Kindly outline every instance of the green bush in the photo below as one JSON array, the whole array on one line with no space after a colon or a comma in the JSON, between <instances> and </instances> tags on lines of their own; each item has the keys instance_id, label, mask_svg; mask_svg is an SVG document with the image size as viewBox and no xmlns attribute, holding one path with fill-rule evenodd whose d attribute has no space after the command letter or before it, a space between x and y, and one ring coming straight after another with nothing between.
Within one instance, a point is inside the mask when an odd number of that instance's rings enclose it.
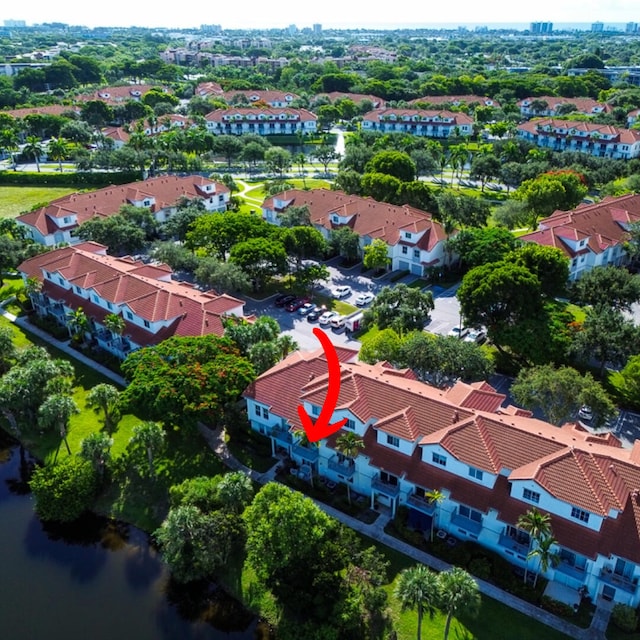
<instances>
[{"instance_id":1,"label":"green bush","mask_svg":"<svg viewBox=\"0 0 640 640\"><path fill-rule=\"evenodd\" d=\"M637 612L634 608L623 604L619 603L614 606L612 612L611 619L614 624L624 632L631 633L635 631L638 625L638 616Z\"/></svg>"},{"instance_id":2,"label":"green bush","mask_svg":"<svg viewBox=\"0 0 640 640\"><path fill-rule=\"evenodd\" d=\"M93 172L48 173L0 171L0 185L12 185L17 186L38 185L62 187L82 188L103 187L116 184L124 184L141 180L140 171Z\"/></svg>"},{"instance_id":3,"label":"green bush","mask_svg":"<svg viewBox=\"0 0 640 640\"><path fill-rule=\"evenodd\" d=\"M394 283L403 278L407 276L410 272L407 270L402 270L404 271L400 271L395 274L390 278L390 282Z\"/></svg>"},{"instance_id":4,"label":"green bush","mask_svg":"<svg viewBox=\"0 0 640 640\"><path fill-rule=\"evenodd\" d=\"M488 580L491 576L491 563L487 558L481 557L481 558L473 558L469 564L469 572L476 577L482 580Z\"/></svg>"},{"instance_id":5,"label":"green bush","mask_svg":"<svg viewBox=\"0 0 640 640\"><path fill-rule=\"evenodd\" d=\"M42 317L36 314L30 316L29 321L36 326L59 340L65 340L69 338L69 331L58 323L54 318L47 316Z\"/></svg>"},{"instance_id":6,"label":"green bush","mask_svg":"<svg viewBox=\"0 0 640 640\"><path fill-rule=\"evenodd\" d=\"M573 617L575 613L573 607L546 596L542 596L541 601L541 606L546 610L556 615L567 618Z\"/></svg>"}]
</instances>

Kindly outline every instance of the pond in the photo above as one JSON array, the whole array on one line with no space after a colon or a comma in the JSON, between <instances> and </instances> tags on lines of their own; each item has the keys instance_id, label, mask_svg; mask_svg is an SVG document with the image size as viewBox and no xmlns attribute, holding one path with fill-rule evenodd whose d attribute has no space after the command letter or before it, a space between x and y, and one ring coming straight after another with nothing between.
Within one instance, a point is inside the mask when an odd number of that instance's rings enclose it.
<instances>
[{"instance_id":1,"label":"pond","mask_svg":"<svg viewBox=\"0 0 640 640\"><path fill-rule=\"evenodd\" d=\"M174 584L145 533L130 526L90 515L71 526L44 526L34 514L32 500L25 482L32 461L24 451L6 438L0 429L0 625L2 637L8 640L44 638L48 640L112 640L116 638L134 638L138 640L167 639L268 640L270 630L239 603L211 584L188 590Z\"/></svg>"}]
</instances>

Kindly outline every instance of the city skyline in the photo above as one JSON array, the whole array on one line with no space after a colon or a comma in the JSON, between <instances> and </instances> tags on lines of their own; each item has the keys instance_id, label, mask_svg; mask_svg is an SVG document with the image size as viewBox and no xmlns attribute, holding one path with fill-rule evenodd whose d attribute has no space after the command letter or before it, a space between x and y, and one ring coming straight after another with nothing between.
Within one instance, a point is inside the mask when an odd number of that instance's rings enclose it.
<instances>
[{"instance_id":1,"label":"city skyline","mask_svg":"<svg viewBox=\"0 0 640 640\"><path fill-rule=\"evenodd\" d=\"M286 28L293 23L300 29L310 27L316 23L322 24L324 29L445 28L484 26L495 28L525 28L532 22L553 22L556 29L566 25L587 24L600 21L607 25L623 25L628 22L640 22L640 11L633 0L616 0L607 4L594 0L568 0L563 4L542 0L533 8L527 5L494 3L479 3L463 0L453 9L449 6L415 6L411 21L407 21L405 12L396 21L391 14L381 18L362 2L344 4L336 0L326 0L320 5L311 4L305 5L287 0L265 11L265 5L254 0L246 0L241 13L236 6L224 4L215 6L197 0L189 5L189 11L175 12L153 9L147 4L141 5L114 0L108 4L109 12L97 12L94 7L74 0L64 4L34 0L20 9L15 5L0 9L0 20L23 20L29 25L55 22L90 27L198 28L201 24L219 24L224 29L245 29Z\"/></svg>"}]
</instances>

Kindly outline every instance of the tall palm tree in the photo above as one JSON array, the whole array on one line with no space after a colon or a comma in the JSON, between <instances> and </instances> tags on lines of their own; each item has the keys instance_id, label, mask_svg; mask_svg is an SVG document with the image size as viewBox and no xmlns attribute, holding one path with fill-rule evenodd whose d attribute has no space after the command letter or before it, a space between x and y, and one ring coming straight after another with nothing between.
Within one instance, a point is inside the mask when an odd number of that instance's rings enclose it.
<instances>
[{"instance_id":1,"label":"tall palm tree","mask_svg":"<svg viewBox=\"0 0 640 640\"><path fill-rule=\"evenodd\" d=\"M13 129L9 128L5 128L0 131L0 149L9 153L11 158L12 168L16 167L14 152L18 150L19 146L19 141L17 132Z\"/></svg>"},{"instance_id":2,"label":"tall palm tree","mask_svg":"<svg viewBox=\"0 0 640 640\"><path fill-rule=\"evenodd\" d=\"M23 149L23 155L33 158L35 162L37 167L37 171L40 172L40 166L39 161L43 154L43 148L40 139L36 136L31 135L26 138L26 143Z\"/></svg>"},{"instance_id":3,"label":"tall palm tree","mask_svg":"<svg viewBox=\"0 0 640 640\"><path fill-rule=\"evenodd\" d=\"M121 337L125 329L125 323L122 317L118 314L110 313L104 319L103 323L106 329L111 332L112 335L117 338L121 345Z\"/></svg>"},{"instance_id":4,"label":"tall palm tree","mask_svg":"<svg viewBox=\"0 0 640 640\"><path fill-rule=\"evenodd\" d=\"M528 553L527 558L535 557L539 557L539 570L535 572L534 589L537 585L537 581L540 572L546 573L550 567L554 567L558 565L560 561L559 555L553 548L557 541L550 532L550 534L539 538L537 542L537 546Z\"/></svg>"},{"instance_id":5,"label":"tall palm tree","mask_svg":"<svg viewBox=\"0 0 640 640\"><path fill-rule=\"evenodd\" d=\"M335 450L349 460L353 464L355 464L355 460L359 454L360 450L364 448L364 442L360 436L353 432L343 432L336 440ZM350 483L346 482L349 504L351 504L350 489Z\"/></svg>"},{"instance_id":6,"label":"tall palm tree","mask_svg":"<svg viewBox=\"0 0 640 640\"><path fill-rule=\"evenodd\" d=\"M68 454L71 455L71 451L67 439L68 426L72 415L80 413L74 400L70 396L60 393L52 393L43 403L39 409L39 424L44 427L57 427L61 437L61 441L65 444ZM54 456L54 463L57 458L59 450L59 445Z\"/></svg>"},{"instance_id":7,"label":"tall palm tree","mask_svg":"<svg viewBox=\"0 0 640 640\"><path fill-rule=\"evenodd\" d=\"M421 640L421 631L423 616L426 612L431 619L436 611L436 607L439 597L439 584L438 575L422 564L417 566L404 569L400 574L394 590L394 596L400 601L402 610L417 610L418 617L417 640Z\"/></svg>"},{"instance_id":8,"label":"tall palm tree","mask_svg":"<svg viewBox=\"0 0 640 640\"><path fill-rule=\"evenodd\" d=\"M67 321L70 334L71 337L80 336L83 332L88 330L89 326L89 321L82 307L78 307L78 309L70 311L67 315Z\"/></svg>"},{"instance_id":9,"label":"tall palm tree","mask_svg":"<svg viewBox=\"0 0 640 640\"><path fill-rule=\"evenodd\" d=\"M86 397L86 406L93 409L96 414L103 413L103 420L104 428L108 433L112 433L118 424L121 415L119 407L120 393L116 387L108 383L99 383L90 390Z\"/></svg>"},{"instance_id":10,"label":"tall palm tree","mask_svg":"<svg viewBox=\"0 0 640 640\"><path fill-rule=\"evenodd\" d=\"M62 160L66 158L69 152L69 147L67 141L63 138L53 138L48 145L48 157L55 161L58 161L59 165L59 171L63 172L62 164Z\"/></svg>"},{"instance_id":11,"label":"tall palm tree","mask_svg":"<svg viewBox=\"0 0 640 640\"><path fill-rule=\"evenodd\" d=\"M467 615L476 615L479 609L481 599L478 585L475 579L466 571L458 567L439 574L438 579L440 589L439 608L447 615L444 632L444 640L448 639L452 617L462 611Z\"/></svg>"},{"instance_id":12,"label":"tall palm tree","mask_svg":"<svg viewBox=\"0 0 640 640\"><path fill-rule=\"evenodd\" d=\"M543 513L534 507L530 509L525 513L519 516L516 525L520 529L528 533L530 537L529 546L529 553L527 557L527 562L525 569L524 581L526 583L528 575L528 560L535 543L540 541L544 537L551 535L550 515L547 513Z\"/></svg>"},{"instance_id":13,"label":"tall palm tree","mask_svg":"<svg viewBox=\"0 0 640 640\"><path fill-rule=\"evenodd\" d=\"M254 493L252 482L248 475L241 471L235 471L224 475L217 487L217 496L224 508L238 514L242 513L252 500Z\"/></svg>"},{"instance_id":14,"label":"tall palm tree","mask_svg":"<svg viewBox=\"0 0 640 640\"><path fill-rule=\"evenodd\" d=\"M155 479L154 457L163 449L165 441L165 432L157 422L147 421L133 427L133 435L129 442L135 446L137 445L146 451L150 475Z\"/></svg>"},{"instance_id":15,"label":"tall palm tree","mask_svg":"<svg viewBox=\"0 0 640 640\"><path fill-rule=\"evenodd\" d=\"M439 513L440 505L445 498L445 494L441 491L437 489L429 491L425 493L425 497L426 497L429 503L435 505L434 516L431 520L431 525L430 538L433 542L433 534L435 526L437 523Z\"/></svg>"},{"instance_id":16,"label":"tall palm tree","mask_svg":"<svg viewBox=\"0 0 640 640\"><path fill-rule=\"evenodd\" d=\"M303 189L306 189L306 173L305 171L306 157L303 151L296 154L294 159L299 168L302 175L303 183Z\"/></svg>"}]
</instances>

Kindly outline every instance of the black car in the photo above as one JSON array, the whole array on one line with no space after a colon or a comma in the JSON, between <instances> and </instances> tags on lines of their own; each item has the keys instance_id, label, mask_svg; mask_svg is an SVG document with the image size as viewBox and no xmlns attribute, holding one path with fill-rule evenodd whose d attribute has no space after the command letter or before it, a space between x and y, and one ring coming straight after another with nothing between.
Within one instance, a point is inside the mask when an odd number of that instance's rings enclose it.
<instances>
[{"instance_id":1,"label":"black car","mask_svg":"<svg viewBox=\"0 0 640 640\"><path fill-rule=\"evenodd\" d=\"M296 299L295 295L285 294L281 294L276 298L274 303L276 307L284 307Z\"/></svg>"},{"instance_id":2,"label":"black car","mask_svg":"<svg viewBox=\"0 0 640 640\"><path fill-rule=\"evenodd\" d=\"M318 321L319 317L326 311L326 307L322 306L323 307L317 307L313 310L307 314L307 321L310 322L314 322Z\"/></svg>"}]
</instances>

